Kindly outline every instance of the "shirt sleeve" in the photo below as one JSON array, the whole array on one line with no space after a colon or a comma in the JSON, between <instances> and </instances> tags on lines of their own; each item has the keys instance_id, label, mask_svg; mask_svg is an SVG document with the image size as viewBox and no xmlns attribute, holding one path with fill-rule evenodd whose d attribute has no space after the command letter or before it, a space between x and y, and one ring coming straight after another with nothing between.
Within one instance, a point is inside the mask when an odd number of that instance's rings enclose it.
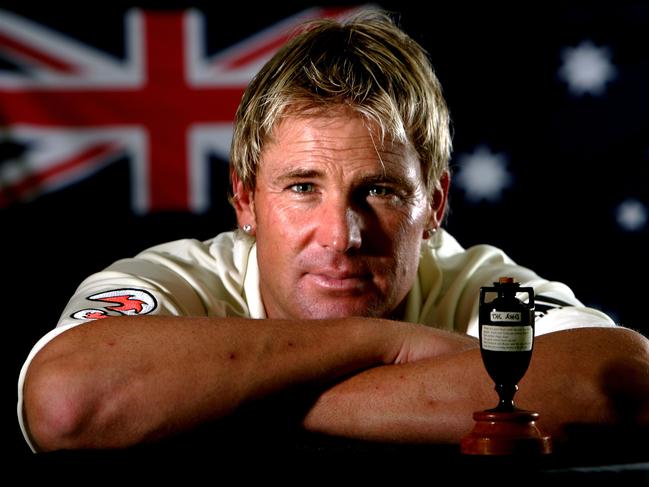
<instances>
[{"instance_id":1,"label":"shirt sleeve","mask_svg":"<svg viewBox=\"0 0 649 487\"><path fill-rule=\"evenodd\" d=\"M74 327L112 316L134 316L150 314L180 316L250 316L245 288L249 289L248 294L254 294L256 274L247 272L249 259L254 255L249 244L233 240L227 233L217 240L215 245L212 241L201 242L190 239L163 244L144 251L136 257L117 261L104 270L88 277L80 284L64 309L54 329L42 337L33 347L23 365L19 375L17 412L20 426L26 441L32 450L36 451L23 415L23 388L27 370L35 355L48 343L57 336ZM250 282L246 287L246 277Z\"/></svg>"},{"instance_id":2,"label":"shirt sleeve","mask_svg":"<svg viewBox=\"0 0 649 487\"><path fill-rule=\"evenodd\" d=\"M102 319L112 316L133 316L149 314L180 315L205 315L206 311L200 299L184 279L170 270L139 259L126 259L115 263L106 270L92 275L83 281L67 304L55 328L51 330L36 343L22 366L18 381L18 396L17 411L19 424L24 437L32 451L37 452L35 445L30 436L23 412L23 388L27 370L36 354L48 343L59 335L70 329L98 319ZM136 278L135 273L141 273Z\"/></svg>"},{"instance_id":3,"label":"shirt sleeve","mask_svg":"<svg viewBox=\"0 0 649 487\"><path fill-rule=\"evenodd\" d=\"M585 306L575 295L571 288L562 282L545 279L532 270L519 265L500 249L489 245L477 245L465 249L450 235L442 231L437 234L437 242L429 242L422 252L418 277L408 302L406 315L410 320L439 328L465 333L474 337L479 337L479 297L481 286L491 286L501 277L510 276L523 287L533 287L535 296L535 334L539 335L571 328L602 326L617 326L611 318L601 311Z\"/></svg>"}]
</instances>

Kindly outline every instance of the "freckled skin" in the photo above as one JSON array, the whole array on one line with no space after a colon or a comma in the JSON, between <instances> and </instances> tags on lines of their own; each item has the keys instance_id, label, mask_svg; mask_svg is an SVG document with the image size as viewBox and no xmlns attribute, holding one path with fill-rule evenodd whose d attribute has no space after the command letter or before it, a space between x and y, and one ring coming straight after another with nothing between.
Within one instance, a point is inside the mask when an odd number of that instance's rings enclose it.
<instances>
[{"instance_id":1,"label":"freckled skin","mask_svg":"<svg viewBox=\"0 0 649 487\"><path fill-rule=\"evenodd\" d=\"M360 118L345 112L333 117L287 118L276 127L272 141L266 145L262 153L255 191L240 199L251 203L238 212L239 222L254 223L256 233L261 295L268 315L272 318L331 318L353 316L391 317L403 301L416 277L420 246L425 229L430 226L434 214L423 183L420 164L412 146L393 143L377 146L377 138Z\"/></svg>"}]
</instances>

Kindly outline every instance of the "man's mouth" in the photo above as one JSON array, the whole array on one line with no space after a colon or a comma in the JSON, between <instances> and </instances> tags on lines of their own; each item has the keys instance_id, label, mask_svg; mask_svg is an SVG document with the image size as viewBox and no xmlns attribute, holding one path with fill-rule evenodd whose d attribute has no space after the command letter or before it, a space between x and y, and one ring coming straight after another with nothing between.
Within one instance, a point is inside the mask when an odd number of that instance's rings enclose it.
<instances>
[{"instance_id":1,"label":"man's mouth","mask_svg":"<svg viewBox=\"0 0 649 487\"><path fill-rule=\"evenodd\" d=\"M318 270L309 273L305 276L316 286L327 290L345 292L359 292L365 290L372 279L371 273L356 273L333 270Z\"/></svg>"}]
</instances>

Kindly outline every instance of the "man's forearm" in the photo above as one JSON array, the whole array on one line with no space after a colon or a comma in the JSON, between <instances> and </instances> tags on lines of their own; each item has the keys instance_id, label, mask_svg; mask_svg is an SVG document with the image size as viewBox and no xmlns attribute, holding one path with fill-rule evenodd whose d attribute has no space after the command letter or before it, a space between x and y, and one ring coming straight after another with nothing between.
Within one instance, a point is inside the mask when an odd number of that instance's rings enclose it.
<instances>
[{"instance_id":1,"label":"man's forearm","mask_svg":"<svg viewBox=\"0 0 649 487\"><path fill-rule=\"evenodd\" d=\"M326 384L347 374L385 363L413 360L475 345L474 340L464 336L431 330L420 326L381 320L354 318L340 320L296 322L292 321L162 317L151 316L98 320L69 330L57 337L38 353L29 367L24 389L24 411L32 437L41 449L113 447L121 447L170 435L193 427L203 422L224 417L245 403L303 384Z\"/></svg>"},{"instance_id":2,"label":"man's forearm","mask_svg":"<svg viewBox=\"0 0 649 487\"><path fill-rule=\"evenodd\" d=\"M493 386L489 384L489 378L479 360L480 350L470 350L458 354L403 364L379 366L355 375L335 385L322 394L306 416L304 423L307 430L320 433L372 441L399 442L456 442L463 431L470 430L473 410L484 409L494 403Z\"/></svg>"},{"instance_id":3,"label":"man's forearm","mask_svg":"<svg viewBox=\"0 0 649 487\"><path fill-rule=\"evenodd\" d=\"M321 433L379 441L418 442L458 442L474 425L473 412L495 407L498 401L493 382L484 369L479 350L475 349L405 364L381 366L364 371L337 384L322 394L306 416L304 424L307 429ZM539 424L556 438L564 437L566 426L577 423L588 424L618 424L625 423L649 426L649 358L646 339L628 330L618 329L578 329L570 331L554 333L537 338L533 359L515 397L517 406L540 412Z\"/></svg>"},{"instance_id":4,"label":"man's forearm","mask_svg":"<svg viewBox=\"0 0 649 487\"><path fill-rule=\"evenodd\" d=\"M70 330L57 337L37 354L29 368L24 389L24 402L27 421L34 440L42 449L112 447L122 447L185 430L204 421L225 416L245 402L300 383L332 379L341 375L383 362L390 345L390 328L373 328L370 322L314 322L302 327L289 323L264 320L219 320L204 318L143 317L99 320Z\"/></svg>"}]
</instances>

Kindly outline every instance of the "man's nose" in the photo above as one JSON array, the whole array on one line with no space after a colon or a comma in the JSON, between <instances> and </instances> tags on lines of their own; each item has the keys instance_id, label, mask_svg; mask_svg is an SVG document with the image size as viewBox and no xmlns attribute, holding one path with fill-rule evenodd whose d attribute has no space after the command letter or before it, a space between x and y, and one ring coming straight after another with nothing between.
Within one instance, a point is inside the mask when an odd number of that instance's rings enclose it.
<instances>
[{"instance_id":1,"label":"man's nose","mask_svg":"<svg viewBox=\"0 0 649 487\"><path fill-rule=\"evenodd\" d=\"M344 253L354 248L360 248L361 244L361 229L362 225L361 216L350 204L340 201L334 201L324 205L320 221L316 222L318 238L318 243L322 246L338 252Z\"/></svg>"}]
</instances>

